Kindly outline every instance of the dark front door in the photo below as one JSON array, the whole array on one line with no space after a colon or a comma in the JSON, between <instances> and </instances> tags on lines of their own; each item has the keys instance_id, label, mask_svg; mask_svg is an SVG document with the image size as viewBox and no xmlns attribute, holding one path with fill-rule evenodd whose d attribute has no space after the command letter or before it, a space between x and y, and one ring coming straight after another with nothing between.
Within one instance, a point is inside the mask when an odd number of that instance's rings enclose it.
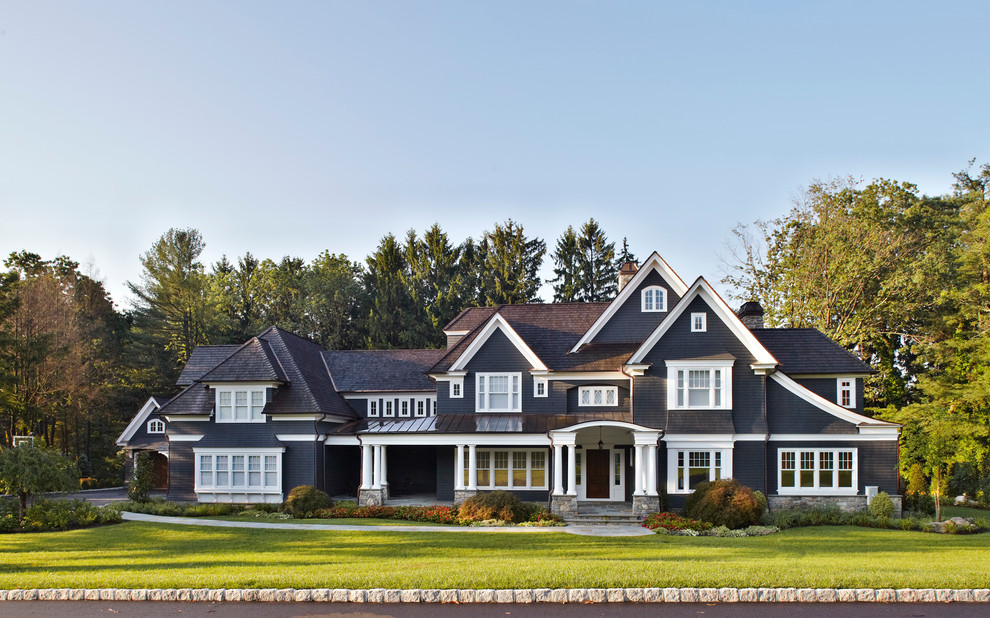
<instances>
[{"instance_id":1,"label":"dark front door","mask_svg":"<svg viewBox=\"0 0 990 618\"><path fill-rule=\"evenodd\" d=\"M591 499L606 499L610 498L609 474L609 450L593 450L589 449L587 452L587 473L586 498Z\"/></svg>"},{"instance_id":2,"label":"dark front door","mask_svg":"<svg viewBox=\"0 0 990 618\"><path fill-rule=\"evenodd\" d=\"M153 485L155 489L168 489L168 460L166 456L160 453L152 453Z\"/></svg>"}]
</instances>

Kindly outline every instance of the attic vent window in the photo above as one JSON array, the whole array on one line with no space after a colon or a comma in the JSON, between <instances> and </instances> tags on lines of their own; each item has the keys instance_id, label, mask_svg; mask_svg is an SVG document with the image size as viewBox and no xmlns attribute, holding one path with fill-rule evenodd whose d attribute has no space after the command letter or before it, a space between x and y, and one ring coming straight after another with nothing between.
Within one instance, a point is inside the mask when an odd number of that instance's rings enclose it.
<instances>
[{"instance_id":1,"label":"attic vent window","mask_svg":"<svg viewBox=\"0 0 990 618\"><path fill-rule=\"evenodd\" d=\"M699 313L691 313L691 332L707 332L707 314L703 312Z\"/></svg>"},{"instance_id":2,"label":"attic vent window","mask_svg":"<svg viewBox=\"0 0 990 618\"><path fill-rule=\"evenodd\" d=\"M650 286L642 290L641 303L641 308L642 312L667 312L666 293L666 289L660 286Z\"/></svg>"}]
</instances>

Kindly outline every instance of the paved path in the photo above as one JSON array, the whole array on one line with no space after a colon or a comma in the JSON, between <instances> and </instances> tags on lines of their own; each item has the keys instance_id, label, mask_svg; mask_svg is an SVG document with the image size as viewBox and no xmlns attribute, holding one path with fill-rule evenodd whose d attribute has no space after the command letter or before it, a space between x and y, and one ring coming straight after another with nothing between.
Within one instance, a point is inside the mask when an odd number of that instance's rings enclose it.
<instances>
[{"instance_id":1,"label":"paved path","mask_svg":"<svg viewBox=\"0 0 990 618\"><path fill-rule=\"evenodd\" d=\"M311 530L330 531L350 531L429 532L450 533L473 532L518 532L529 533L562 532L590 536L641 536L655 534L642 526L625 525L612 525L549 527L498 527L379 525L372 526L362 525L308 524L301 523L279 522L230 521L194 518L161 516L128 512L122 512L124 520L196 526L271 529Z\"/></svg>"}]
</instances>

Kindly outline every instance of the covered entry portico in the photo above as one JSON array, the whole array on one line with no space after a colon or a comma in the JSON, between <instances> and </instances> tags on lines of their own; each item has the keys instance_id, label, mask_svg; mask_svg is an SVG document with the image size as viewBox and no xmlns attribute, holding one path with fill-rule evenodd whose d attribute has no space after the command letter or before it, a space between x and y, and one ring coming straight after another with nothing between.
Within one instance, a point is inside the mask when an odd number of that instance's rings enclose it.
<instances>
[{"instance_id":1,"label":"covered entry portico","mask_svg":"<svg viewBox=\"0 0 990 618\"><path fill-rule=\"evenodd\" d=\"M659 509L659 495L657 489L657 446L663 431L620 421L596 420L585 422L548 432L553 452L553 490L551 496L551 510L563 516L577 515L579 502L626 502L628 493L627 488L631 482L633 516L640 517Z\"/></svg>"}]
</instances>

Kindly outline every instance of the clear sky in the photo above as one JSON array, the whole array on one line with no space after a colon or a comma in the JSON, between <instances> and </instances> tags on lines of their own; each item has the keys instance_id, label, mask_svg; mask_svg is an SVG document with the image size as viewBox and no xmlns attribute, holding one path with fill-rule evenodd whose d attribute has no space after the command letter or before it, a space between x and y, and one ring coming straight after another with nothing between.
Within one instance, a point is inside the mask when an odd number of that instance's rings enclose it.
<instances>
[{"instance_id":1,"label":"clear sky","mask_svg":"<svg viewBox=\"0 0 990 618\"><path fill-rule=\"evenodd\" d=\"M293 2L68 2L0 0L0 255L22 249L94 263L118 304L127 305L124 282L140 278L139 255L170 227L196 227L204 233L208 265L224 254L312 258L325 249L363 261L384 235L439 223L457 243L511 217L551 246L567 225L598 219L613 241L625 236L640 259L657 249L684 279L720 280L719 257L735 223L784 215L792 197L813 179L840 175L913 181L927 194L944 194L969 159L990 162L990 2L623 2L619 1Z\"/></svg>"}]
</instances>

